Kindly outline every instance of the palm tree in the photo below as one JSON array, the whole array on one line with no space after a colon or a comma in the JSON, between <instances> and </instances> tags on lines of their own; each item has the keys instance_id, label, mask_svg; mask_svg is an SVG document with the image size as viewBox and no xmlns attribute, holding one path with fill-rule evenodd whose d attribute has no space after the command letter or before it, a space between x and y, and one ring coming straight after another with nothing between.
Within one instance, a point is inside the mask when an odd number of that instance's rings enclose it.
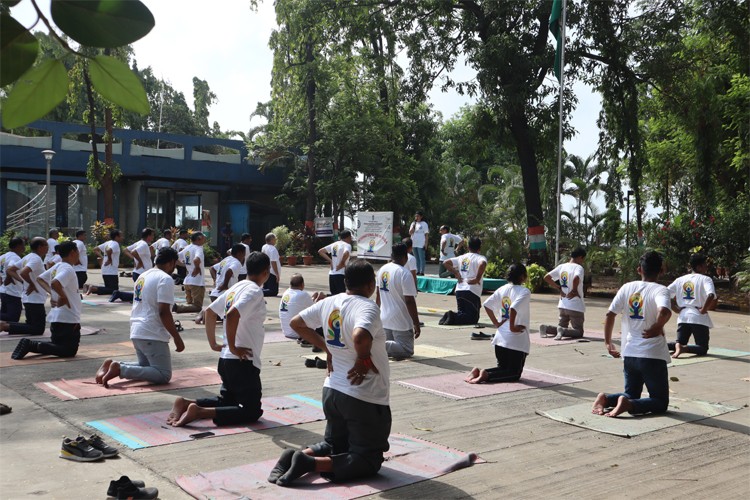
<instances>
[{"instance_id":1,"label":"palm tree","mask_svg":"<svg viewBox=\"0 0 750 500\"><path fill-rule=\"evenodd\" d=\"M603 185L600 179L601 175L604 171L604 167L600 164L594 162L595 156L591 155L584 160L580 157L576 155L570 155L567 160L563 172L564 181L563 186L568 185L563 189L562 194L573 196L576 200L576 214L578 227L582 229L581 222L582 218L585 221L591 211L593 206L592 199L595 194L602 190ZM579 241L587 240L584 235L578 234Z\"/></svg>"}]
</instances>

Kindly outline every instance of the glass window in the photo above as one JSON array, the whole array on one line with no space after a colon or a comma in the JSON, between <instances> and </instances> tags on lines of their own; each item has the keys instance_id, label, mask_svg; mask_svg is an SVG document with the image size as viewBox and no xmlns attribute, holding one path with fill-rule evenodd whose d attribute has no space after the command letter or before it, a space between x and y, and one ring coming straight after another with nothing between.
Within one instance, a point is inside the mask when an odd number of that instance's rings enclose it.
<instances>
[{"instance_id":1,"label":"glass window","mask_svg":"<svg viewBox=\"0 0 750 500\"><path fill-rule=\"evenodd\" d=\"M177 193L175 196L175 226L181 228L192 229L196 231L201 231L201 196L198 194Z\"/></svg>"},{"instance_id":2,"label":"glass window","mask_svg":"<svg viewBox=\"0 0 750 500\"><path fill-rule=\"evenodd\" d=\"M157 189L149 188L147 192L147 218L146 222L147 226L156 229L159 235L164 228L171 227L171 222L168 218L170 192L166 189Z\"/></svg>"},{"instance_id":3,"label":"glass window","mask_svg":"<svg viewBox=\"0 0 750 500\"><path fill-rule=\"evenodd\" d=\"M54 212L56 205L56 190L53 184L50 195L50 215L47 222L44 216L46 200L44 184L32 182L14 181L8 181L5 199L6 219L5 223L7 230L12 230L21 236L28 237L47 234L49 224L54 224Z\"/></svg>"},{"instance_id":4,"label":"glass window","mask_svg":"<svg viewBox=\"0 0 750 500\"><path fill-rule=\"evenodd\" d=\"M72 184L68 186L68 227L72 229L82 229L88 231L93 224L97 219L97 190L88 185Z\"/></svg>"}]
</instances>

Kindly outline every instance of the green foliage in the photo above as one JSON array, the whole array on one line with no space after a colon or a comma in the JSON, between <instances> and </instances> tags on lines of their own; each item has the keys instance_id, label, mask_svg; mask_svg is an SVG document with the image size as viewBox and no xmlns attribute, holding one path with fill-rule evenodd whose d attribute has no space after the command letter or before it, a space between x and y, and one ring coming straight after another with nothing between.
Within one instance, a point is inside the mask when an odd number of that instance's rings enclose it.
<instances>
[{"instance_id":1,"label":"green foliage","mask_svg":"<svg viewBox=\"0 0 750 500\"><path fill-rule=\"evenodd\" d=\"M104 98L116 105L143 115L149 113L149 105L145 91L137 77L126 64L112 57L100 55L95 57L89 61L89 71L92 84Z\"/></svg>"},{"instance_id":2,"label":"green foliage","mask_svg":"<svg viewBox=\"0 0 750 500\"><path fill-rule=\"evenodd\" d=\"M14 231L7 231L0 236L0 255L3 255L9 251L9 244L10 240L17 236Z\"/></svg>"},{"instance_id":3,"label":"green foliage","mask_svg":"<svg viewBox=\"0 0 750 500\"><path fill-rule=\"evenodd\" d=\"M89 233L95 240L97 244L101 244L109 240L109 235L111 230L115 229L115 224L107 224L101 221L96 220L90 227Z\"/></svg>"},{"instance_id":4,"label":"green foliage","mask_svg":"<svg viewBox=\"0 0 750 500\"><path fill-rule=\"evenodd\" d=\"M547 273L547 270L539 264L531 264L526 266L527 272L527 279L523 286L527 287L532 293L539 293L544 287L544 277Z\"/></svg>"},{"instance_id":5,"label":"green foliage","mask_svg":"<svg viewBox=\"0 0 750 500\"><path fill-rule=\"evenodd\" d=\"M493 260L488 262L485 269L484 277L489 278L495 279L500 278L504 278L506 274L507 270L507 266L504 260L499 258Z\"/></svg>"},{"instance_id":6,"label":"green foliage","mask_svg":"<svg viewBox=\"0 0 750 500\"><path fill-rule=\"evenodd\" d=\"M280 255L286 255L287 250L292 242L292 234L288 227L281 225L283 226L278 226L272 229L271 232L276 235L276 247Z\"/></svg>"},{"instance_id":7,"label":"green foliage","mask_svg":"<svg viewBox=\"0 0 750 500\"><path fill-rule=\"evenodd\" d=\"M739 271L735 273L733 277L735 281L735 285L738 290L742 292L750 293L750 255L743 260Z\"/></svg>"},{"instance_id":8,"label":"green foliage","mask_svg":"<svg viewBox=\"0 0 750 500\"><path fill-rule=\"evenodd\" d=\"M15 128L42 117L63 101L68 90L68 78L65 68L61 62L56 60L47 60L29 70L23 75L10 92L3 108L3 125L7 128Z\"/></svg>"},{"instance_id":9,"label":"green foliage","mask_svg":"<svg viewBox=\"0 0 750 500\"><path fill-rule=\"evenodd\" d=\"M220 261L222 257L216 249L211 246L206 242L203 247L206 266L210 266Z\"/></svg>"},{"instance_id":10,"label":"green foliage","mask_svg":"<svg viewBox=\"0 0 750 500\"><path fill-rule=\"evenodd\" d=\"M0 17L0 86L8 85L17 79L32 66L36 59L39 48L39 44L36 38L32 35L19 23L9 15L2 13Z\"/></svg>"},{"instance_id":11,"label":"green foliage","mask_svg":"<svg viewBox=\"0 0 750 500\"><path fill-rule=\"evenodd\" d=\"M155 24L153 16L147 7L138 0L54 0L51 6L51 15L58 27L75 41L86 46L106 48L115 48L135 42L149 33Z\"/></svg>"},{"instance_id":12,"label":"green foliage","mask_svg":"<svg viewBox=\"0 0 750 500\"><path fill-rule=\"evenodd\" d=\"M89 156L86 173L88 183L95 189L102 189L101 179L106 175L111 173L112 182L117 182L122 175L122 172L119 163L114 161L109 165L100 161L95 163L93 154ZM98 167L98 172L96 171Z\"/></svg>"}]
</instances>

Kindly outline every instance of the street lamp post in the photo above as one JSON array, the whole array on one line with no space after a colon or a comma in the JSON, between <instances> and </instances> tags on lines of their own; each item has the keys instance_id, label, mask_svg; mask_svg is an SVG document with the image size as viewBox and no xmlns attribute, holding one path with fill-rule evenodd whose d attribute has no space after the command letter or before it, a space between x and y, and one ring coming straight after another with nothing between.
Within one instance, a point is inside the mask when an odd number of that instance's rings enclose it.
<instances>
[{"instance_id":1,"label":"street lamp post","mask_svg":"<svg viewBox=\"0 0 750 500\"><path fill-rule=\"evenodd\" d=\"M51 163L53 158L56 153L52 150L43 150L42 153L46 161L46 180L45 213L44 222L47 227L45 228L45 232L49 230L55 224L49 225L50 202L51 180Z\"/></svg>"}]
</instances>

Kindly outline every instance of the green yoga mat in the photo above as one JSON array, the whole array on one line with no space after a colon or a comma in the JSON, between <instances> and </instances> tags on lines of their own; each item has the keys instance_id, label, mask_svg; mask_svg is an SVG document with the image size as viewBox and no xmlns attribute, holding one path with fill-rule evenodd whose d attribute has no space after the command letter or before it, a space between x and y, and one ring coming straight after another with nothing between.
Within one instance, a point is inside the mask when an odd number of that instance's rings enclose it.
<instances>
[{"instance_id":1,"label":"green yoga mat","mask_svg":"<svg viewBox=\"0 0 750 500\"><path fill-rule=\"evenodd\" d=\"M559 422L608 434L624 437L630 437L678 425L684 423L702 420L738 410L739 408L731 406L695 400L683 400L672 398L670 402L667 413L660 415L633 416L626 413L615 418L591 414L592 403L589 402L552 410L536 410L537 414Z\"/></svg>"},{"instance_id":2,"label":"green yoga mat","mask_svg":"<svg viewBox=\"0 0 750 500\"><path fill-rule=\"evenodd\" d=\"M453 293L457 284L457 280L450 278L443 278L427 276L417 276L417 285L418 291L425 293L431 293L436 294L449 295Z\"/></svg>"}]
</instances>

